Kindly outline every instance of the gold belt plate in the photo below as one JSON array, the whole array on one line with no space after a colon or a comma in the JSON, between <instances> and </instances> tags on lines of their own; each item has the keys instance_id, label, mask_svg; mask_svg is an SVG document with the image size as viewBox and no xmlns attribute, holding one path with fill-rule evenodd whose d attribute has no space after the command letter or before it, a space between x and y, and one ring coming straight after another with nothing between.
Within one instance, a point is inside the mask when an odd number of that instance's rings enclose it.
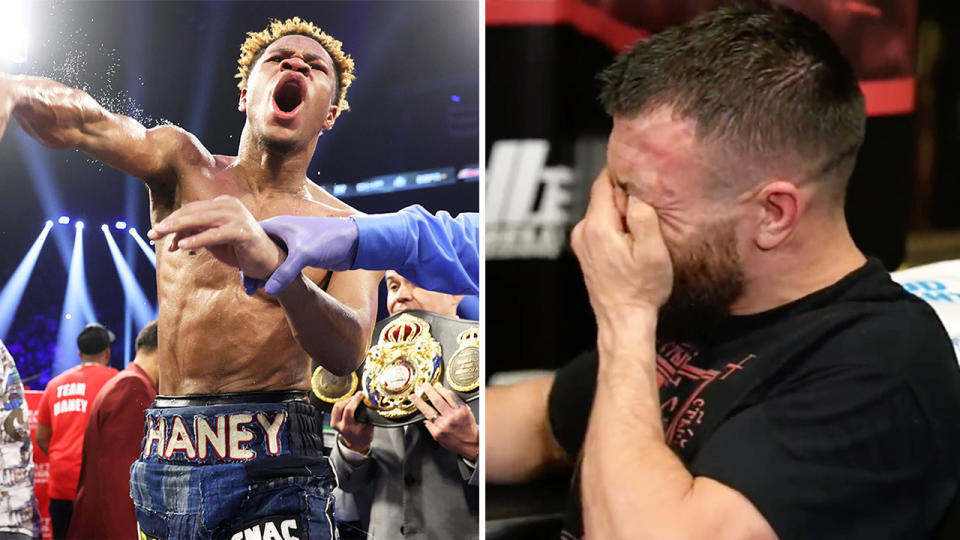
<instances>
[{"instance_id":1,"label":"gold belt plate","mask_svg":"<svg viewBox=\"0 0 960 540\"><path fill-rule=\"evenodd\" d=\"M442 369L442 345L430 334L430 324L421 318L404 313L381 330L377 344L371 347L367 353L361 381L365 396L364 403L385 418L398 419L409 415L417 411L413 401L417 389L439 381Z\"/></svg>"}]
</instances>

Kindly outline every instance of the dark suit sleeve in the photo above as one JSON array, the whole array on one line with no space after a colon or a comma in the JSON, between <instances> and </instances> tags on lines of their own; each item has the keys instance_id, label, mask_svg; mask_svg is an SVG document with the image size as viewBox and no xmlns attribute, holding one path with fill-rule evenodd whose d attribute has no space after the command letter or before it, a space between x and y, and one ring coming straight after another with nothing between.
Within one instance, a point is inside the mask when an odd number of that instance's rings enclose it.
<instances>
[{"instance_id":1,"label":"dark suit sleeve","mask_svg":"<svg viewBox=\"0 0 960 540\"><path fill-rule=\"evenodd\" d=\"M348 492L355 492L375 482L377 471L374 460L373 452L359 463L355 465L347 461L341 449L340 442L336 441L329 457L331 465L337 474L338 486L341 490Z\"/></svg>"}]
</instances>

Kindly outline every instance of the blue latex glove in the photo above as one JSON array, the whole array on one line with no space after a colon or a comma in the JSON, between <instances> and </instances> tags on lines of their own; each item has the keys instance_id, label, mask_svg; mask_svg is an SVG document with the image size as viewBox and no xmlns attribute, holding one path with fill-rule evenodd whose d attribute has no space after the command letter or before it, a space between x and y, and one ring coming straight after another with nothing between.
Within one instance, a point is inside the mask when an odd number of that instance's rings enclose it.
<instances>
[{"instance_id":1,"label":"blue latex glove","mask_svg":"<svg viewBox=\"0 0 960 540\"><path fill-rule=\"evenodd\" d=\"M266 281L243 276L244 286L247 294L254 294L258 288L264 287L267 294L276 295L289 286L305 267L315 267L335 271L350 270L356 257L358 241L358 227L351 217L337 218L326 218L295 216L279 216L259 222L267 234L285 245L287 256L285 260Z\"/></svg>"}]
</instances>

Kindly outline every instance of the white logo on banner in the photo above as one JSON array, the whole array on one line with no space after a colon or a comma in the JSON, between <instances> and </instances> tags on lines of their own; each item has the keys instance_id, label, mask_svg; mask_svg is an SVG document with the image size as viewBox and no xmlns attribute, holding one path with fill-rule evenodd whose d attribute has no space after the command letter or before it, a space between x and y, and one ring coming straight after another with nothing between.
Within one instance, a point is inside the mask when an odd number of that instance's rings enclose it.
<instances>
[{"instance_id":1,"label":"white logo on banner","mask_svg":"<svg viewBox=\"0 0 960 540\"><path fill-rule=\"evenodd\" d=\"M565 166L545 166L550 147L548 140L538 139L522 140L501 140L493 144L488 162L486 181L486 258L491 259L522 258L557 258L566 244L566 232L569 222L570 187L574 177L572 168Z\"/></svg>"}]
</instances>

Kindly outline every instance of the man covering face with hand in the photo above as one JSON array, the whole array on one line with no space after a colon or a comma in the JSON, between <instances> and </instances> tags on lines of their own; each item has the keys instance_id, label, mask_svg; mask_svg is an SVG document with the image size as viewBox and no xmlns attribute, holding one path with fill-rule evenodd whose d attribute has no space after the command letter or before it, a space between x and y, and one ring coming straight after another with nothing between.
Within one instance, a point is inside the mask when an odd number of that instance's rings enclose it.
<instances>
[{"instance_id":1,"label":"man covering face with hand","mask_svg":"<svg viewBox=\"0 0 960 540\"><path fill-rule=\"evenodd\" d=\"M892 282L880 263L861 254L851 239L844 216L844 194L864 133L864 102L854 73L828 36L809 19L784 7L756 2L712 12L637 44L602 73L602 100L613 121L605 167L593 185L589 209L571 235L598 325L597 350L575 360L551 377L487 391L488 481L511 482L528 479L554 463L577 463L563 538L864 538L931 538L957 488L960 471L960 376L950 343L933 311Z\"/></svg>"}]
</instances>

